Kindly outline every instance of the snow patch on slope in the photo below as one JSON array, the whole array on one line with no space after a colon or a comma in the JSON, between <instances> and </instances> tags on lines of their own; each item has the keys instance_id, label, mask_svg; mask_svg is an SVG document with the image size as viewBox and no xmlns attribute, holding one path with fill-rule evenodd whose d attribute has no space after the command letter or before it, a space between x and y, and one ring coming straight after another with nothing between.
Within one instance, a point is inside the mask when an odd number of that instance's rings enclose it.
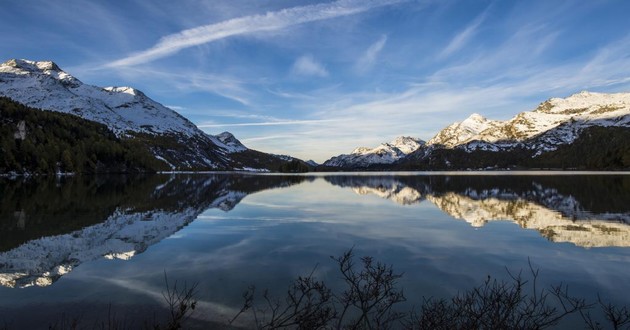
<instances>
[{"instance_id":1,"label":"snow patch on slope","mask_svg":"<svg viewBox=\"0 0 630 330\"><path fill-rule=\"evenodd\" d=\"M592 126L630 126L630 93L620 93L612 94L581 92L565 98L552 98L540 104L535 110L521 113L506 121L492 121L475 114L460 123L455 123L445 128L428 141L428 146L449 148L462 147L469 152L478 149L497 151L520 147L537 150L537 154L547 151L555 150L559 145L571 143L578 137L582 129Z\"/></svg>"},{"instance_id":2,"label":"snow patch on slope","mask_svg":"<svg viewBox=\"0 0 630 330\"><path fill-rule=\"evenodd\" d=\"M230 153L241 152L249 149L243 145L234 135L228 132L224 132L215 136L220 143L216 144L225 149Z\"/></svg>"},{"instance_id":3,"label":"snow patch on slope","mask_svg":"<svg viewBox=\"0 0 630 330\"><path fill-rule=\"evenodd\" d=\"M446 147L452 147L469 141L482 132L497 126L499 122L489 120L478 114L474 113L462 122L457 122L448 126L427 142L428 145L440 145Z\"/></svg>"},{"instance_id":4,"label":"snow patch on slope","mask_svg":"<svg viewBox=\"0 0 630 330\"><path fill-rule=\"evenodd\" d=\"M416 138L402 136L388 143L384 143L374 148L361 147L357 148L350 154L346 154L334 157L324 162L323 166L342 167L365 167L374 164L391 164L399 160L409 154L423 147L425 142Z\"/></svg>"},{"instance_id":5,"label":"snow patch on slope","mask_svg":"<svg viewBox=\"0 0 630 330\"><path fill-rule=\"evenodd\" d=\"M203 134L195 125L174 111L148 98L144 93L129 87L109 87L103 88L86 84L60 69L57 65L50 61L38 62L26 60L11 60L0 64L0 95L5 96L29 106L42 109L74 114L86 119L105 124L118 135L124 135L127 131L154 134L172 133L193 136Z\"/></svg>"}]
</instances>

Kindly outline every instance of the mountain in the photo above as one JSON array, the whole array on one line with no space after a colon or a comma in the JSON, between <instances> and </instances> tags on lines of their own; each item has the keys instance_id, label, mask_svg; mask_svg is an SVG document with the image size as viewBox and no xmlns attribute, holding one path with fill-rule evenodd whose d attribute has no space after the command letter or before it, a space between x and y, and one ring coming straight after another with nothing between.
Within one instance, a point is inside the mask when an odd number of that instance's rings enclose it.
<instances>
[{"instance_id":1,"label":"mountain","mask_svg":"<svg viewBox=\"0 0 630 330\"><path fill-rule=\"evenodd\" d=\"M610 127L614 126L630 127L630 93L603 94L583 91L565 98L552 98L540 104L535 110L523 112L506 121L497 121L489 120L477 114L472 115L462 122L450 125L428 141L427 145L449 148L460 147L468 151L480 150L507 150L517 147L522 147L536 151L536 155L557 149L559 145L571 143L577 139L584 128L595 126Z\"/></svg>"},{"instance_id":2,"label":"mountain","mask_svg":"<svg viewBox=\"0 0 630 330\"><path fill-rule=\"evenodd\" d=\"M71 114L105 125L120 139L132 139L143 146L169 170L254 170L263 171L276 170L272 166L287 162L272 155L249 150L228 132L215 136L204 133L191 122L176 112L153 100L140 91L130 87L99 87L86 84L62 70L58 65L49 61L38 62L34 61L13 59L0 64L0 95L33 108ZM238 156L236 161L231 155L245 153Z\"/></svg>"},{"instance_id":3,"label":"mountain","mask_svg":"<svg viewBox=\"0 0 630 330\"><path fill-rule=\"evenodd\" d=\"M243 145L239 140L234 137L235 136L227 131L215 136L222 143L222 147L232 153L237 152L242 152L248 150L248 148Z\"/></svg>"},{"instance_id":4,"label":"mountain","mask_svg":"<svg viewBox=\"0 0 630 330\"><path fill-rule=\"evenodd\" d=\"M499 121L491 121L480 115L475 113L470 116L462 122L457 122L450 125L442 130L434 137L427 142L428 145L439 145L451 148L464 143L473 139L481 133L489 129L494 129L499 126Z\"/></svg>"},{"instance_id":5,"label":"mountain","mask_svg":"<svg viewBox=\"0 0 630 330\"><path fill-rule=\"evenodd\" d=\"M411 137L401 136L388 143L384 143L374 148L361 147L357 148L350 154L343 154L332 158L321 164L326 167L339 167L343 168L362 167L368 167L377 164L392 164L402 159L406 156L422 148L426 143L419 139Z\"/></svg>"},{"instance_id":6,"label":"mountain","mask_svg":"<svg viewBox=\"0 0 630 330\"><path fill-rule=\"evenodd\" d=\"M165 164L157 159L144 147L128 139L120 139L103 124L83 119L74 115L33 109L4 97L0 97L0 174L5 173L48 173L69 172L92 173L129 173L152 172L168 169Z\"/></svg>"},{"instance_id":7,"label":"mountain","mask_svg":"<svg viewBox=\"0 0 630 330\"><path fill-rule=\"evenodd\" d=\"M405 170L448 170L502 168L562 168L585 169L630 169L630 147L627 142L630 137L630 93L605 94L601 93L581 92L565 98L552 98L542 103L534 110L520 113L506 121L490 120L478 114L473 114L461 122L453 123L439 132L425 144L408 153L399 153L389 150L386 143L375 149L358 148L351 154L334 157L323 164L331 168L357 169L370 168Z\"/></svg>"}]
</instances>

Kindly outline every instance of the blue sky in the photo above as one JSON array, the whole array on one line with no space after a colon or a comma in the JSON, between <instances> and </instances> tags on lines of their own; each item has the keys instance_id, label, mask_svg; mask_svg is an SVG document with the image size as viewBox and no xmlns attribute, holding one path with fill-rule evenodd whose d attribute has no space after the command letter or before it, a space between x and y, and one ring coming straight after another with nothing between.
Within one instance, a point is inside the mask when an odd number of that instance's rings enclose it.
<instances>
[{"instance_id":1,"label":"blue sky","mask_svg":"<svg viewBox=\"0 0 630 330\"><path fill-rule=\"evenodd\" d=\"M447 125L477 112L491 119L507 119L519 112L532 109L550 97L564 97L583 90L599 92L630 92L630 1L495 0L339 0L335 1L277 0L87 1L73 0L45 1L25 0L4 2L0 11L0 54L6 59L52 60L83 82L101 86L131 86L179 112L212 135L229 130L250 148L320 161L360 146L375 146L404 134L427 140Z\"/></svg>"}]
</instances>

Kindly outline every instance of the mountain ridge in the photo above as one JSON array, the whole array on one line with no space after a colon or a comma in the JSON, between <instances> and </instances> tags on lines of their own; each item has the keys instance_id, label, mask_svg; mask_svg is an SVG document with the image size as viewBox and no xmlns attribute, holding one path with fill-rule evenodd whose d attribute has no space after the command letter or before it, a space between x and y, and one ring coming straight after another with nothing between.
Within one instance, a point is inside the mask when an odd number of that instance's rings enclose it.
<instances>
[{"instance_id":1,"label":"mountain ridge","mask_svg":"<svg viewBox=\"0 0 630 330\"><path fill-rule=\"evenodd\" d=\"M425 145L425 141L415 138L407 136L400 136L388 143L383 143L375 148L361 147L356 148L349 154L344 154L331 158L321 165L331 167L344 167L350 165L368 166L372 164L392 164L419 149Z\"/></svg>"},{"instance_id":2,"label":"mountain ridge","mask_svg":"<svg viewBox=\"0 0 630 330\"><path fill-rule=\"evenodd\" d=\"M620 93L608 94L583 91L564 98L552 98L542 102L535 110L520 112L510 119L505 121L498 121L488 120L480 116L475 118L479 120L481 126L477 132L455 144L450 144L441 137L451 137L442 130L426 144L431 145L440 145L452 148L468 144L467 149L483 148L483 144L493 144L500 149L509 149L521 143L528 149L538 148L541 152L555 150L556 144L564 144L573 142L579 135L579 130L591 126L630 126L630 93ZM566 138L562 141L556 141L545 146L528 145L525 141L538 137L559 127L573 122L573 134L565 130L563 134ZM477 144L469 144L477 140ZM470 120L474 115L466 120Z\"/></svg>"},{"instance_id":3,"label":"mountain ridge","mask_svg":"<svg viewBox=\"0 0 630 330\"><path fill-rule=\"evenodd\" d=\"M348 155L335 156L323 163L322 169L401 169L405 170L416 169L430 170L435 169L461 169L497 167L535 168L539 167L586 168L593 169L630 168L630 150L621 142L608 147L613 155L613 163L600 166L589 166L581 164L571 164L558 158L557 154L567 154L566 150L571 149L573 145L589 148L588 141L594 146L604 144L603 139L615 134L621 136L630 135L630 93L617 93L611 94L582 91L565 98L551 98L541 103L534 110L522 112L505 121L491 120L473 112L466 120L448 125L416 150L389 162L373 161L365 157L352 157ZM375 149L357 148L354 153L367 153Z\"/></svg>"},{"instance_id":4,"label":"mountain ridge","mask_svg":"<svg viewBox=\"0 0 630 330\"><path fill-rule=\"evenodd\" d=\"M132 140L150 152L156 160L163 163L165 167L173 171L208 170L276 171L284 164L296 158L287 159L247 148L228 131L215 136L205 133L187 119L175 111L153 100L141 91L130 87L99 87L86 84L63 70L55 62L12 59L0 64L0 95L32 108L70 114L78 117L105 125L120 139ZM37 126L37 122L29 124Z\"/></svg>"}]
</instances>

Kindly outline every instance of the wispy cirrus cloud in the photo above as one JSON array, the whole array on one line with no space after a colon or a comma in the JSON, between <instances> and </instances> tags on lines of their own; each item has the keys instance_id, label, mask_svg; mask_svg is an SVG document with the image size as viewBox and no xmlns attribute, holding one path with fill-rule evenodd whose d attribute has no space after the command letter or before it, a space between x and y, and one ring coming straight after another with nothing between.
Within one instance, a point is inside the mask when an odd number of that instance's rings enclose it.
<instances>
[{"instance_id":1,"label":"wispy cirrus cloud","mask_svg":"<svg viewBox=\"0 0 630 330\"><path fill-rule=\"evenodd\" d=\"M365 72L372 68L377 59L378 55L383 49L387 41L387 35L383 35L367 49L363 55L357 62L355 67L357 71L361 72Z\"/></svg>"},{"instance_id":2,"label":"wispy cirrus cloud","mask_svg":"<svg viewBox=\"0 0 630 330\"><path fill-rule=\"evenodd\" d=\"M408 0L339 0L334 2L296 7L259 15L247 16L185 30L161 38L159 42L150 48L112 62L105 66L110 67L123 67L148 62L174 54L183 49L204 44L229 37L265 31L280 30L294 25L357 14L376 8L403 2Z\"/></svg>"},{"instance_id":3,"label":"wispy cirrus cloud","mask_svg":"<svg viewBox=\"0 0 630 330\"><path fill-rule=\"evenodd\" d=\"M465 28L454 36L446 47L442 51L438 56L443 58L447 57L463 48L476 34L480 26L485 20L488 14L488 9L480 14Z\"/></svg>"},{"instance_id":4,"label":"wispy cirrus cloud","mask_svg":"<svg viewBox=\"0 0 630 330\"><path fill-rule=\"evenodd\" d=\"M310 55L304 55L297 59L294 64L292 68L292 73L298 75L305 76L328 77L329 73L323 65L317 61Z\"/></svg>"},{"instance_id":5,"label":"wispy cirrus cloud","mask_svg":"<svg viewBox=\"0 0 630 330\"><path fill-rule=\"evenodd\" d=\"M200 128L205 128L228 127L251 126L268 126L291 125L298 125L317 124L321 124L334 122L337 120L331 119L323 119L321 120L298 120L278 121L260 122L238 123L233 123L211 124L204 124L196 125Z\"/></svg>"}]
</instances>

